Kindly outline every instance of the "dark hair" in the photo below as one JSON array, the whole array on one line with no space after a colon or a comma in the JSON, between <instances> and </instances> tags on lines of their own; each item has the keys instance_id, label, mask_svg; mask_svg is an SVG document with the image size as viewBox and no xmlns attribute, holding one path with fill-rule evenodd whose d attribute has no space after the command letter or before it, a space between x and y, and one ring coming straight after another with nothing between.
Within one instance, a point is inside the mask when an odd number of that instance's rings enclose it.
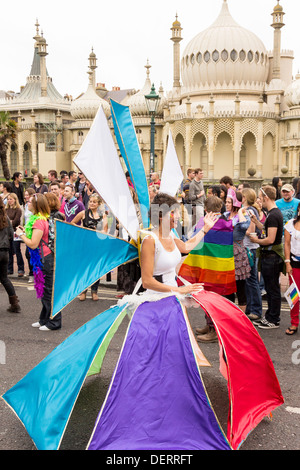
<instances>
[{"instance_id":1,"label":"dark hair","mask_svg":"<svg viewBox=\"0 0 300 470\"><path fill-rule=\"evenodd\" d=\"M212 191L213 195L218 196L216 197L220 198L221 189L220 186L216 185L212 185L207 189L212 189Z\"/></svg>"},{"instance_id":2,"label":"dark hair","mask_svg":"<svg viewBox=\"0 0 300 470\"><path fill-rule=\"evenodd\" d=\"M44 183L44 179L42 174L40 173L35 173L34 176L37 175L39 180L40 185L43 185Z\"/></svg>"},{"instance_id":3,"label":"dark hair","mask_svg":"<svg viewBox=\"0 0 300 470\"><path fill-rule=\"evenodd\" d=\"M176 208L180 208L180 204L178 203L177 199L165 193L158 192L155 196L150 207L150 220L153 226L157 226L159 224L159 220L165 215L172 210L175 210Z\"/></svg>"},{"instance_id":4,"label":"dark hair","mask_svg":"<svg viewBox=\"0 0 300 470\"><path fill-rule=\"evenodd\" d=\"M68 175L69 177L70 178L74 173L78 173L74 170L71 170Z\"/></svg>"},{"instance_id":5,"label":"dark hair","mask_svg":"<svg viewBox=\"0 0 300 470\"><path fill-rule=\"evenodd\" d=\"M282 178L278 177L273 177L272 181L272 185L276 190L276 195L275 200L279 199L281 198L281 194L280 189L278 186L279 180Z\"/></svg>"},{"instance_id":6,"label":"dark hair","mask_svg":"<svg viewBox=\"0 0 300 470\"><path fill-rule=\"evenodd\" d=\"M5 206L2 197L0 197L0 230L1 230L9 226L9 224L7 216L5 209Z\"/></svg>"},{"instance_id":7,"label":"dark hair","mask_svg":"<svg viewBox=\"0 0 300 470\"><path fill-rule=\"evenodd\" d=\"M60 187L60 182L58 181L54 181L50 183L49 187L56 186Z\"/></svg>"},{"instance_id":8,"label":"dark hair","mask_svg":"<svg viewBox=\"0 0 300 470\"><path fill-rule=\"evenodd\" d=\"M12 192L12 188L10 183L6 181L4 182L3 183L3 188L4 188L10 193Z\"/></svg>"},{"instance_id":9,"label":"dark hair","mask_svg":"<svg viewBox=\"0 0 300 470\"><path fill-rule=\"evenodd\" d=\"M293 221L293 222L294 227L296 223L300 221L299 208L300 210L300 202L297 207L297 213Z\"/></svg>"},{"instance_id":10,"label":"dark hair","mask_svg":"<svg viewBox=\"0 0 300 470\"><path fill-rule=\"evenodd\" d=\"M13 181L19 177L22 173L20 172L15 172L12 177L12 179Z\"/></svg>"},{"instance_id":11,"label":"dark hair","mask_svg":"<svg viewBox=\"0 0 300 470\"><path fill-rule=\"evenodd\" d=\"M52 176L55 176L53 177L57 178L57 171L55 170L49 170L48 173L49 174Z\"/></svg>"},{"instance_id":12,"label":"dark hair","mask_svg":"<svg viewBox=\"0 0 300 470\"><path fill-rule=\"evenodd\" d=\"M223 176L220 180L220 184L224 184L224 185L228 184L232 186L233 185L233 181L231 177L227 176Z\"/></svg>"},{"instance_id":13,"label":"dark hair","mask_svg":"<svg viewBox=\"0 0 300 470\"><path fill-rule=\"evenodd\" d=\"M225 194L225 200L226 200L228 189L225 185L221 184L220 187L220 194L222 190Z\"/></svg>"},{"instance_id":14,"label":"dark hair","mask_svg":"<svg viewBox=\"0 0 300 470\"><path fill-rule=\"evenodd\" d=\"M278 188L278 184L280 179L280 177L273 177L272 181L272 185L277 189Z\"/></svg>"}]
</instances>

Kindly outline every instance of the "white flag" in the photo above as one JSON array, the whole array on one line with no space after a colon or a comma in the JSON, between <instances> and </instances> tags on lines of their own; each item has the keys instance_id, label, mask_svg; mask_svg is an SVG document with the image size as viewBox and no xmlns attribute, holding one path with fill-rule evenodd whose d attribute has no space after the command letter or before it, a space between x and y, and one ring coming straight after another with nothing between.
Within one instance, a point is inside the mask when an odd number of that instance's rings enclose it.
<instances>
[{"instance_id":1,"label":"white flag","mask_svg":"<svg viewBox=\"0 0 300 470\"><path fill-rule=\"evenodd\" d=\"M128 232L133 239L137 241L137 232L139 229L139 223L135 207L121 163L102 106L100 106L89 132L74 160L76 165L91 183L103 199L114 215Z\"/></svg>"},{"instance_id":2,"label":"white flag","mask_svg":"<svg viewBox=\"0 0 300 470\"><path fill-rule=\"evenodd\" d=\"M174 197L176 194L183 180L183 176L175 148L171 132L169 132L168 148L167 149L163 170L161 177L160 192L166 193Z\"/></svg>"}]
</instances>

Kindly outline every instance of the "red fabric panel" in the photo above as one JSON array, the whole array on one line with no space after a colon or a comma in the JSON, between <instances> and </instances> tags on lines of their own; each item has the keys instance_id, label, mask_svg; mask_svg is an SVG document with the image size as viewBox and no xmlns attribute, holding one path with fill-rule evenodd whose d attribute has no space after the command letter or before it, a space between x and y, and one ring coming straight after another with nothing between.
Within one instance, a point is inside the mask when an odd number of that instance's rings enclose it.
<instances>
[{"instance_id":1,"label":"red fabric panel","mask_svg":"<svg viewBox=\"0 0 300 470\"><path fill-rule=\"evenodd\" d=\"M255 428L264 417L269 415L275 408L283 404L284 400L271 358L260 336L246 315L235 305L226 299L215 293L206 291L201 291L193 296L211 318L215 326L219 341L223 348L228 374L228 385L230 408L228 419L227 437L233 448L237 449L250 432Z\"/></svg>"}]
</instances>

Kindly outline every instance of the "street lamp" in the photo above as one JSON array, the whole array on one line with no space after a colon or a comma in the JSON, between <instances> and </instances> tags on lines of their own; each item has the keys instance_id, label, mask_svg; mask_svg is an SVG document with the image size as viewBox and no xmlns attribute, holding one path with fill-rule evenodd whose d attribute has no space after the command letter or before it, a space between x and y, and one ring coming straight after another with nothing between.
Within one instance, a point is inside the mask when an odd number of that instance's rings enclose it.
<instances>
[{"instance_id":1,"label":"street lamp","mask_svg":"<svg viewBox=\"0 0 300 470\"><path fill-rule=\"evenodd\" d=\"M147 107L149 114L151 117L151 122L150 155L150 173L154 171L154 165L155 143L155 118L160 100L160 96L156 94L156 92L154 84L152 84L151 90L150 94L146 95L145 96Z\"/></svg>"}]
</instances>

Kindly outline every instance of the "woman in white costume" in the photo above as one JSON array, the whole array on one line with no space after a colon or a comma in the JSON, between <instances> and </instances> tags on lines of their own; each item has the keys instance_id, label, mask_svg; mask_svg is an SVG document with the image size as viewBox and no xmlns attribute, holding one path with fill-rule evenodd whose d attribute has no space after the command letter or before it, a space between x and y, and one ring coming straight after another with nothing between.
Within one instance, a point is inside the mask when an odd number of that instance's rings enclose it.
<instances>
[{"instance_id":1,"label":"woman in white costume","mask_svg":"<svg viewBox=\"0 0 300 470\"><path fill-rule=\"evenodd\" d=\"M187 254L196 247L206 234L214 225L218 219L218 216L212 213L206 215L204 219L204 226L196 235L186 242L184 242L176 237L173 231L176 227L180 216L179 205L176 199L164 193L158 193L153 200L151 207L151 222L154 228L149 234L145 236L142 242L141 255L141 265L142 283L148 294L159 293L168 293L189 294L200 290L202 285L198 283L185 286L178 287L176 279L176 268L179 264L181 260L181 254Z\"/></svg>"}]
</instances>

